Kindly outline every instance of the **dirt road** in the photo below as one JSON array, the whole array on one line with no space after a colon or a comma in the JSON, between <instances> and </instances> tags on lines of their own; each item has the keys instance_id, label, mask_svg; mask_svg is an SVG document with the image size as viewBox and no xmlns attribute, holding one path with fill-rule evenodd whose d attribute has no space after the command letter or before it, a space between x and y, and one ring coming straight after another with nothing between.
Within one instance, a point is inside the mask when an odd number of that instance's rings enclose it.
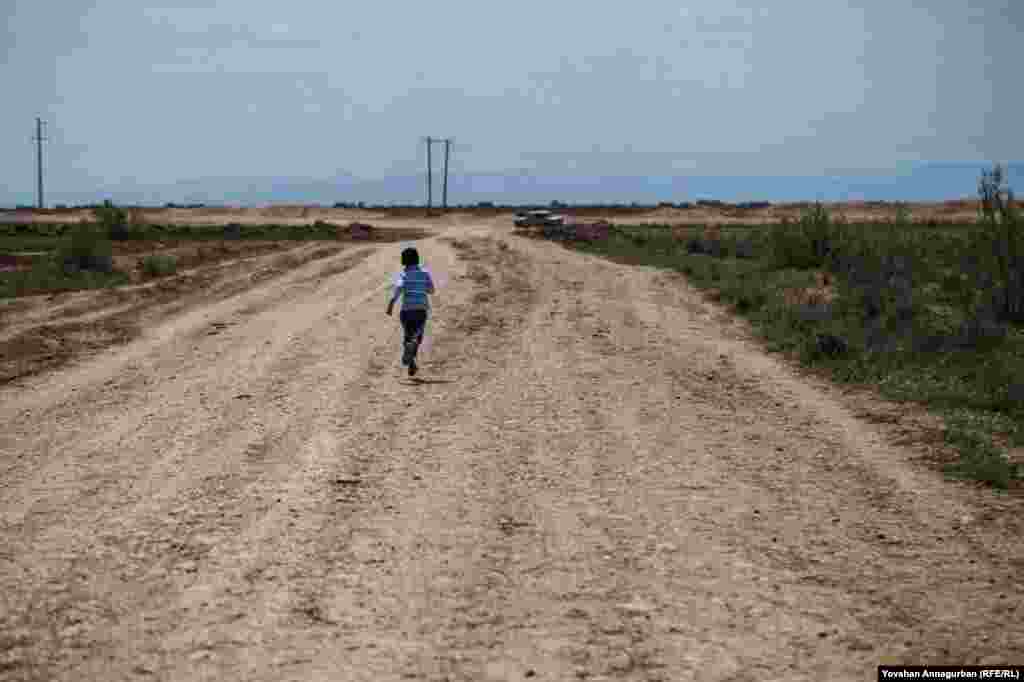
<instances>
[{"instance_id":1,"label":"dirt road","mask_svg":"<svg viewBox=\"0 0 1024 682\"><path fill-rule=\"evenodd\" d=\"M683 282L651 270L625 267L512 236L507 220L457 225L419 245L427 263L448 285L439 292L418 384L400 372L397 321L384 315L385 285L398 260L398 245L370 246L300 265L294 277L256 283L244 293L177 315L128 344L67 368L0 388L0 679L111 680L750 680L873 679L878 662L1024 662L1021 502L940 479L876 425L856 416L839 391L807 380L766 354Z\"/></svg>"}]
</instances>

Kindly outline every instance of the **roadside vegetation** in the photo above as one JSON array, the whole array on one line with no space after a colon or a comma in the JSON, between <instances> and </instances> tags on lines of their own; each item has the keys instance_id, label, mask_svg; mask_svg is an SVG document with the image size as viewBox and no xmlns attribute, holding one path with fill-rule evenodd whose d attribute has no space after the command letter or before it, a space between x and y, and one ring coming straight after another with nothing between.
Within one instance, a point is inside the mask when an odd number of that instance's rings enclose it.
<instances>
[{"instance_id":1,"label":"roadside vegetation","mask_svg":"<svg viewBox=\"0 0 1024 682\"><path fill-rule=\"evenodd\" d=\"M100 225L82 224L71 230L63 230L60 226L40 225L37 230L22 230L20 225L0 226L0 253L32 250L43 253L36 256L29 269L0 273L0 298L16 296L26 293L39 293L98 288L123 284L129 281L128 274L114 270L111 240Z\"/></svg>"},{"instance_id":2,"label":"roadside vegetation","mask_svg":"<svg viewBox=\"0 0 1024 682\"><path fill-rule=\"evenodd\" d=\"M158 277L173 274L177 271L177 260L173 255L159 254L152 254L145 257L142 262L142 269L145 275L149 277Z\"/></svg>"},{"instance_id":3,"label":"roadside vegetation","mask_svg":"<svg viewBox=\"0 0 1024 682\"><path fill-rule=\"evenodd\" d=\"M350 239L373 241L390 241L421 238L425 234L419 230L376 230L368 226L345 227L321 221L297 225L269 224L244 225L236 223L225 225L160 225L146 222L141 211L129 211L109 203L92 208L93 221L78 223L32 223L0 224L0 267L30 258L32 266L0 270L0 299L28 295L120 286L131 281L130 274L117 269L114 255L153 250L138 261L138 269L143 278L161 277L174 274L183 264L171 254L158 253L161 249L178 247L192 243L212 243L214 249L203 252L226 257L231 253L226 248L217 249L218 244L248 242L331 241Z\"/></svg>"},{"instance_id":4,"label":"roadside vegetation","mask_svg":"<svg viewBox=\"0 0 1024 682\"><path fill-rule=\"evenodd\" d=\"M783 352L838 382L874 386L885 399L918 403L945 417L945 441L959 453L959 460L945 463L948 475L981 481L1001 489L1021 486L1024 466L1007 455L1024 444L1024 224L998 165L979 180L980 212L975 225L916 225L905 210L888 224L850 224L834 219L821 205L808 208L799 221L769 226L748 226L673 228L666 226L613 226L598 238L565 240L568 246L620 262L673 269L748 319L773 351Z\"/></svg>"}]
</instances>

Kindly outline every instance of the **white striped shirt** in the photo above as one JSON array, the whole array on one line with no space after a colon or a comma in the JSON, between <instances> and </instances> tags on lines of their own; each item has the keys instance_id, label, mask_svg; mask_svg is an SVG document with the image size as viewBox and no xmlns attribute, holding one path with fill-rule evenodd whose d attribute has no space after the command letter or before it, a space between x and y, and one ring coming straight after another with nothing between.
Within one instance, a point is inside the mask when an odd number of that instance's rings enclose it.
<instances>
[{"instance_id":1,"label":"white striped shirt","mask_svg":"<svg viewBox=\"0 0 1024 682\"><path fill-rule=\"evenodd\" d=\"M433 294L435 290L433 281L429 271L418 266L412 266L396 274L393 280L393 284L391 300L393 301L402 296L402 310L429 310L430 306L428 294Z\"/></svg>"}]
</instances>

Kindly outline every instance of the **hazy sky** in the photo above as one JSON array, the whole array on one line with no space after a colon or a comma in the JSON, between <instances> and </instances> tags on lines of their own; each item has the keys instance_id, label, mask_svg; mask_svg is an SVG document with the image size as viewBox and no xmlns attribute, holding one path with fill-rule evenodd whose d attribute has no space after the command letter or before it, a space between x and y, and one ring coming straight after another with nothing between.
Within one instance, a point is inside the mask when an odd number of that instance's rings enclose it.
<instances>
[{"instance_id":1,"label":"hazy sky","mask_svg":"<svg viewBox=\"0 0 1024 682\"><path fill-rule=\"evenodd\" d=\"M454 172L517 172L522 169L565 175L782 175L890 171L912 161L991 161L1024 159L1020 65L1024 54L1024 3L1020 0L718 0L610 2L587 0L423 3L223 0L209 3L140 0L0 0L3 100L0 110L0 203L34 200L34 117L48 120L47 181L55 193L128 183L160 185L197 177L327 178L346 172L366 179L412 174L424 168L422 135L455 137Z\"/></svg>"}]
</instances>

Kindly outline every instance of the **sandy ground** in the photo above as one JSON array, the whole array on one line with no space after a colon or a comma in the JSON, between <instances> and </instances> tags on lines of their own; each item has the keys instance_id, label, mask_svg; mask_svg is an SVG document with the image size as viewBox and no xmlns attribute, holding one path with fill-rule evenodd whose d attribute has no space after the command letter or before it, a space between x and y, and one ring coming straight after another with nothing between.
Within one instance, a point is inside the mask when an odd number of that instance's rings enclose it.
<instances>
[{"instance_id":1,"label":"sandy ground","mask_svg":"<svg viewBox=\"0 0 1024 682\"><path fill-rule=\"evenodd\" d=\"M451 220L419 248L441 284L418 382L401 373L397 321L384 315L386 283L398 259L398 245L367 246L299 264L287 274L170 315L124 346L0 387L0 680L873 680L878 662L1024 662L1022 500L945 480L918 461L916 448L895 443L891 425L860 416L849 396L805 377L759 350L743 330L676 277L618 265L513 236L509 220Z\"/></svg>"}]
</instances>

